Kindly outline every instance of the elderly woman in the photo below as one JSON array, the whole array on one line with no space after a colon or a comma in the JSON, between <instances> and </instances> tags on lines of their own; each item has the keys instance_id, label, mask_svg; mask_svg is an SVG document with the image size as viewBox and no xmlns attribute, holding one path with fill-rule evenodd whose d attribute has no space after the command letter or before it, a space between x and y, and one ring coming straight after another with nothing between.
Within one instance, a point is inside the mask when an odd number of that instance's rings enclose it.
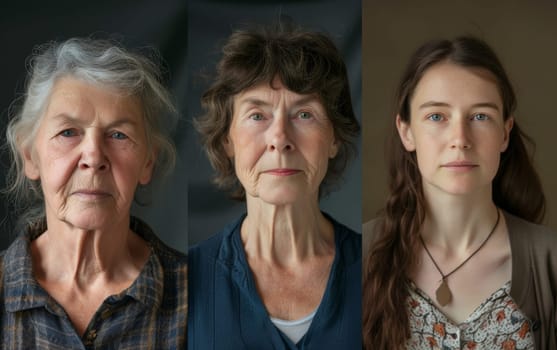
<instances>
[{"instance_id":1,"label":"elderly woman","mask_svg":"<svg viewBox=\"0 0 557 350\"><path fill-rule=\"evenodd\" d=\"M1 256L0 342L8 349L53 348L59 349L104 348L156 349L184 347L187 309L187 259L184 255L165 246L144 222L130 216L130 208L138 187L146 185L172 168L176 152L165 131L165 118L176 115L167 90L161 85L157 66L147 58L127 51L112 42L89 39L71 39L42 47L32 60L30 74L22 106L8 126L7 137L14 160L9 191L23 205L38 204L36 210L27 211L25 230Z\"/></svg>"},{"instance_id":2,"label":"elderly woman","mask_svg":"<svg viewBox=\"0 0 557 350\"><path fill-rule=\"evenodd\" d=\"M340 176L355 148L354 141L360 130L353 112L345 66L337 49L329 38L319 33L304 32L296 29L236 31L225 44L216 79L202 99L206 114L196 121L204 146L217 173L216 183L247 203L247 213L213 237L189 250L190 272L188 346L193 349L361 349L361 237L319 210L319 199Z\"/></svg>"}]
</instances>

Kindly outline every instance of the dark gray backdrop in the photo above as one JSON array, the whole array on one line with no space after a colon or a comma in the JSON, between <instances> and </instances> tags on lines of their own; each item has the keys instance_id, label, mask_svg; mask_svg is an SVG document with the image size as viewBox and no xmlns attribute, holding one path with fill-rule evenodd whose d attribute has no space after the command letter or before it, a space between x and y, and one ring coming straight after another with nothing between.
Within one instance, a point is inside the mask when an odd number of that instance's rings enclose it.
<instances>
[{"instance_id":1,"label":"dark gray backdrop","mask_svg":"<svg viewBox=\"0 0 557 350\"><path fill-rule=\"evenodd\" d=\"M0 13L0 35L2 46L2 53L0 57L2 76L0 83L0 124L2 145L5 143L5 126L8 119L8 107L15 98L23 93L26 74L26 60L35 46L53 40L62 40L76 36L89 36L93 34L101 38L114 37L130 47L154 47L160 51L167 65L166 82L176 96L178 108L183 112L183 98L187 95L185 88L187 79L185 73L187 46L187 11L186 2L179 0L164 0L102 1L91 2L59 1L55 2L24 1L14 2L10 5L3 3ZM152 205L146 208L132 210L150 224L163 240L180 250L185 251L187 247L187 200L187 182L183 162L179 162L174 176L168 178L163 187L158 189L153 195ZM17 218L13 214L13 209L4 196L0 194L0 249L4 249L17 234L13 229ZM174 136L180 155L184 152L185 123L180 123ZM8 165L5 151L0 166L0 184L3 188Z\"/></svg>"},{"instance_id":2,"label":"dark gray backdrop","mask_svg":"<svg viewBox=\"0 0 557 350\"><path fill-rule=\"evenodd\" d=\"M348 68L352 97L356 115L360 118L361 108L361 0L297 1L216 1L189 0L190 17L188 35L189 48L188 69L190 76L188 91L187 108L189 117L201 114L199 99L209 83L203 76L214 72L214 68L221 55L220 48L232 31L256 24L276 23L281 15L289 17L296 23L307 29L321 31L329 34L342 52ZM245 211L245 203L230 201L225 193L219 191L210 181L211 167L197 141L197 137L192 134L187 140L191 148L187 155L186 161L189 169L189 244L194 244L217 232ZM322 209L328 212L338 220L359 232L361 228L361 165L359 156L347 171L341 190L322 200Z\"/></svg>"},{"instance_id":3,"label":"dark gray backdrop","mask_svg":"<svg viewBox=\"0 0 557 350\"><path fill-rule=\"evenodd\" d=\"M166 64L166 83L174 95L182 118L173 136L178 150L178 163L173 175L153 193L152 204L148 207L133 207L133 213L148 222L165 242L182 251L188 250L188 233L192 244L216 232L244 210L244 206L227 199L226 195L215 189L209 181L212 172L191 127L191 117L200 114L199 98L208 83L199 79L199 72L212 70L219 57L219 45L238 25L250 23L264 24L276 20L281 14L290 16L298 23L308 28L328 32L343 52L349 69L354 107L359 118L361 109L361 26L360 15L361 5L359 0L283 1L268 1L262 6L259 1L236 1L132 0L126 1L100 1L80 4L70 1L59 1L52 5L42 2L21 2L10 5L4 4L0 15L0 37L2 43L0 93L0 139L4 145L9 104L23 93L27 58L35 46L53 40L62 40L76 36L116 37L130 47L152 46L160 51ZM342 190L323 201L323 208L341 221L359 231L361 220L361 166L358 158L349 169ZM0 249L5 249L17 234L13 229L17 218L5 196L0 195ZM0 186L4 187L8 161L3 151L0 166Z\"/></svg>"}]
</instances>

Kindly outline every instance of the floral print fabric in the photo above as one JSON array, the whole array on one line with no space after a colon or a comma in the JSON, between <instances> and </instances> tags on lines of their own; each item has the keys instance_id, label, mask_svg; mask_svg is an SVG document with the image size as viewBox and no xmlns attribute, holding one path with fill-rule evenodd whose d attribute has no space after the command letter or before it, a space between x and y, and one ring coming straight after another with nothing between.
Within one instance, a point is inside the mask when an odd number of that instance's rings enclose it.
<instances>
[{"instance_id":1,"label":"floral print fabric","mask_svg":"<svg viewBox=\"0 0 557 350\"><path fill-rule=\"evenodd\" d=\"M531 323L519 309L510 295L511 282L509 281L494 293L486 300L462 323L456 324L447 318L435 305L429 297L412 283L409 284L410 295L407 302L410 318L411 337L407 343L407 349L423 350L428 349L453 350L453 349L476 350L486 349L493 350L499 349L506 350L534 350L534 342L531 332Z\"/></svg>"}]
</instances>

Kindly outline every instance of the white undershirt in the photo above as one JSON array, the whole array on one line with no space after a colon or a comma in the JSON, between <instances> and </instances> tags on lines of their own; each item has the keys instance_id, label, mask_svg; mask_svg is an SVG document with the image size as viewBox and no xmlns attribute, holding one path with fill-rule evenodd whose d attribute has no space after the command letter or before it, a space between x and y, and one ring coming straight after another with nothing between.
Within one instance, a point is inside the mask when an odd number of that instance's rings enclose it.
<instances>
[{"instance_id":1,"label":"white undershirt","mask_svg":"<svg viewBox=\"0 0 557 350\"><path fill-rule=\"evenodd\" d=\"M270 317L273 324L283 333L296 345L299 341L307 332L315 315L317 310L315 310L307 316L301 319L291 321Z\"/></svg>"}]
</instances>

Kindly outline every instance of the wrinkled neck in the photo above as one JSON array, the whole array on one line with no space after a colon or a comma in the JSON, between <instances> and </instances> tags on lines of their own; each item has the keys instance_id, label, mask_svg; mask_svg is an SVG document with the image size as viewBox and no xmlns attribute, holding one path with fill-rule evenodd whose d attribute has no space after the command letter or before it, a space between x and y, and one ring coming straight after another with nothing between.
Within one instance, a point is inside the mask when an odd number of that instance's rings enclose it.
<instances>
[{"instance_id":1,"label":"wrinkled neck","mask_svg":"<svg viewBox=\"0 0 557 350\"><path fill-rule=\"evenodd\" d=\"M32 244L33 262L35 273L39 279L54 281L61 283L75 284L84 288L99 279L110 281L126 280L135 277L150 253L147 244L129 229L129 217L102 230L84 230L74 227L66 222L54 220L49 221L47 217L48 230L36 239Z\"/></svg>"},{"instance_id":2,"label":"wrinkled neck","mask_svg":"<svg viewBox=\"0 0 557 350\"><path fill-rule=\"evenodd\" d=\"M285 266L297 264L307 259L317 255L329 254L334 247L334 236L332 223L321 213L317 203L306 202L283 205L274 205L266 203L258 199L248 199L248 215L242 224L242 239L247 255Z\"/></svg>"}]
</instances>

